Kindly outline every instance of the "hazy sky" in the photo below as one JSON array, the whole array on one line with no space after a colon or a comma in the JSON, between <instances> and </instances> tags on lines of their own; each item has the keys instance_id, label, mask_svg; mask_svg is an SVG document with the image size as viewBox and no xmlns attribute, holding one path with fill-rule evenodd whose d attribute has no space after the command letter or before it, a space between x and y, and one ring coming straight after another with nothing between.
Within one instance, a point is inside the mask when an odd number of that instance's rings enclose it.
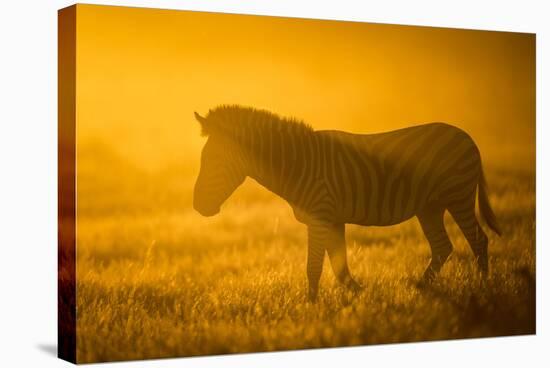
<instances>
[{"instance_id":1,"label":"hazy sky","mask_svg":"<svg viewBox=\"0 0 550 368\"><path fill-rule=\"evenodd\" d=\"M444 121L458 125L469 132L480 146L484 160L493 162L514 157L534 159L535 115L535 35L526 34L282 18L85 5L77 5L77 95L78 137L81 148L90 140L105 142L138 166L155 168L186 161L195 166L204 142L192 111L203 113L221 103L250 105L303 119L317 129L338 129L366 133L373 133L431 121Z\"/></svg>"}]
</instances>

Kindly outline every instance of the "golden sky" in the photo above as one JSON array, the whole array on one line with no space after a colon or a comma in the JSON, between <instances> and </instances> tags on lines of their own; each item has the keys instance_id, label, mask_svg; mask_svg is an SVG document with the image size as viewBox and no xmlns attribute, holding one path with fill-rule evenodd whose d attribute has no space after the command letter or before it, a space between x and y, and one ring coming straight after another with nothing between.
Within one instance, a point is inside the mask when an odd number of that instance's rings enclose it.
<instances>
[{"instance_id":1,"label":"golden sky","mask_svg":"<svg viewBox=\"0 0 550 368\"><path fill-rule=\"evenodd\" d=\"M480 147L484 161L495 162L512 158L534 160L535 120L535 35L526 34L269 17L88 5L77 5L77 132L80 147L91 140L104 142L137 166L153 169L184 162L196 167L204 140L193 117L193 110L204 114L210 108L222 103L250 105L303 119L317 129L338 129L364 133L373 133L431 121L445 121L461 127L471 134Z\"/></svg>"}]
</instances>

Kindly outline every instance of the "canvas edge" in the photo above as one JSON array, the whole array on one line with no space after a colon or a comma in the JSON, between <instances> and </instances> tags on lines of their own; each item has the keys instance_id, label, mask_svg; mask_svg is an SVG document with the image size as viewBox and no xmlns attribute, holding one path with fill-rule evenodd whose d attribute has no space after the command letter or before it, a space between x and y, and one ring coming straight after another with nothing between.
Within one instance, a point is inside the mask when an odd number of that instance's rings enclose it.
<instances>
[{"instance_id":1,"label":"canvas edge","mask_svg":"<svg viewBox=\"0 0 550 368\"><path fill-rule=\"evenodd\" d=\"M76 230L76 163L75 159L76 117L76 4L68 7L58 10L58 317L58 358L77 364L76 352Z\"/></svg>"}]
</instances>

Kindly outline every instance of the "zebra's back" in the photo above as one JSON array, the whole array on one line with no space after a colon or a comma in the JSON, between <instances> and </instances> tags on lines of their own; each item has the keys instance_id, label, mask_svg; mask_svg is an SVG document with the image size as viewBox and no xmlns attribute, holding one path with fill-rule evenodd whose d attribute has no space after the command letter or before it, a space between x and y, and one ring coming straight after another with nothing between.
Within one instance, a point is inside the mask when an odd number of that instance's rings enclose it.
<instances>
[{"instance_id":1,"label":"zebra's back","mask_svg":"<svg viewBox=\"0 0 550 368\"><path fill-rule=\"evenodd\" d=\"M355 134L338 131L317 131L316 134L325 151L323 176L327 189L334 201L336 221L364 225L389 225L402 222L418 213L427 203L435 201L448 202L459 200L466 192L470 193L476 188L480 167L479 151L470 136L459 128L443 123L432 123L376 134Z\"/></svg>"}]
</instances>

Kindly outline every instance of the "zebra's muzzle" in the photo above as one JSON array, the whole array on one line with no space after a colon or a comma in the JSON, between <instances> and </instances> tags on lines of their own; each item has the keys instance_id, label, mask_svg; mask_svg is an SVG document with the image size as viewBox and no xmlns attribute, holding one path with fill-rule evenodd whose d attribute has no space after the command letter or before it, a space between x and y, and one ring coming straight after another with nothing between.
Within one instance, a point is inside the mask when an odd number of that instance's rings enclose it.
<instances>
[{"instance_id":1,"label":"zebra's muzzle","mask_svg":"<svg viewBox=\"0 0 550 368\"><path fill-rule=\"evenodd\" d=\"M197 206L196 203L194 207L197 212L203 216L208 217L210 217L216 215L220 212L220 207L205 207Z\"/></svg>"}]
</instances>

